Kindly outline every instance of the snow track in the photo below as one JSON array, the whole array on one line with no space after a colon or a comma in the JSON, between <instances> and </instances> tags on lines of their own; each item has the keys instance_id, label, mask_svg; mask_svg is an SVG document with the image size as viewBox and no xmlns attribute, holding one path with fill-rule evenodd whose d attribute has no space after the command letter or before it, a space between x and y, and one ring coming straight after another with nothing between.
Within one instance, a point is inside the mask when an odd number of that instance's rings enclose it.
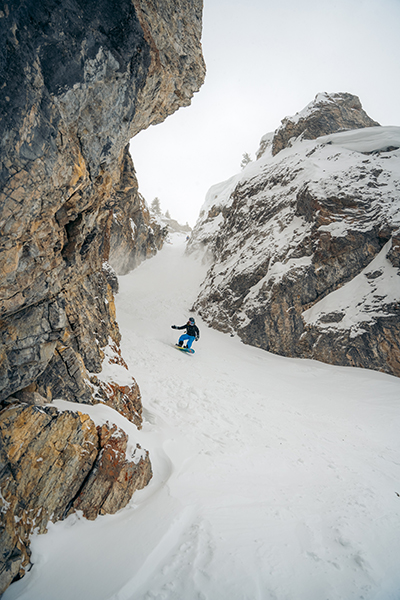
<instances>
[{"instance_id":1,"label":"snow track","mask_svg":"<svg viewBox=\"0 0 400 600\"><path fill-rule=\"evenodd\" d=\"M318 362L287 359L244 345L238 339L210 330L197 319L201 334L194 356L187 356L171 347L180 333L170 329L171 324L182 325L190 315L189 310L206 269L184 254L183 237L178 239L129 275L120 278L117 312L123 338L122 353L142 390L145 421L141 432L120 416L114 417L138 443L149 450L155 475L147 488L135 494L130 505L118 514L88 522L76 515L49 527L48 535L35 537L33 544L34 570L7 591L2 599L47 600L309 600L397 600L400 596L400 572L398 567L400 511L400 380L369 370L332 367ZM113 419L112 409L100 416ZM89 411L104 411L105 407L93 407Z\"/></svg>"}]
</instances>

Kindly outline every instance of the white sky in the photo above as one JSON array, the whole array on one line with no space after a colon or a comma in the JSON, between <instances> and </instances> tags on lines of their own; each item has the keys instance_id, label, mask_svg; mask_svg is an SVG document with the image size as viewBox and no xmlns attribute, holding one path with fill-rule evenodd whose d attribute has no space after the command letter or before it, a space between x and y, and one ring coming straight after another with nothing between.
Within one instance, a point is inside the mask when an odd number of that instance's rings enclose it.
<instances>
[{"instance_id":1,"label":"white sky","mask_svg":"<svg viewBox=\"0 0 400 600\"><path fill-rule=\"evenodd\" d=\"M277 128L284 117L300 111L320 92L349 92L358 95L366 112L382 125L400 125L400 0L282 0L278 3L274 0L205 0L203 27L203 51L207 67L206 82L194 98L190 107L182 108L163 123L140 133L131 143L131 150L139 181L139 189L149 203L157 196L160 200L162 211L169 210L173 218L194 225L209 186L229 178L240 170L241 155L248 151L253 159L262 135Z\"/></svg>"}]
</instances>

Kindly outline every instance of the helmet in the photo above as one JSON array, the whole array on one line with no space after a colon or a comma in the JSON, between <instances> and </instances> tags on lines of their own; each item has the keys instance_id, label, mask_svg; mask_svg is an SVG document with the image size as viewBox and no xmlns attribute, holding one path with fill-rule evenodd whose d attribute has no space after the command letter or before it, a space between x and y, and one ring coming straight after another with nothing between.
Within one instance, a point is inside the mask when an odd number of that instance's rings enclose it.
<instances>
[{"instance_id":1,"label":"helmet","mask_svg":"<svg viewBox=\"0 0 400 600\"><path fill-rule=\"evenodd\" d=\"M192 317L190 317L188 321L190 324L195 324L195 319Z\"/></svg>"}]
</instances>

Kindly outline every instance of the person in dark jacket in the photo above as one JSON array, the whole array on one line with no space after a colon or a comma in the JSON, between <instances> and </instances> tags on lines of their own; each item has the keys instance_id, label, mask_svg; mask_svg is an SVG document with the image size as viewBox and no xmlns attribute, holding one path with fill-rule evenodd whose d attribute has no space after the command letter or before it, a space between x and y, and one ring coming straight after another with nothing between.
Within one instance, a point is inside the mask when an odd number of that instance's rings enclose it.
<instances>
[{"instance_id":1,"label":"person in dark jacket","mask_svg":"<svg viewBox=\"0 0 400 600\"><path fill-rule=\"evenodd\" d=\"M189 349L191 348L193 341L197 341L200 335L198 327L195 325L195 321L192 316L185 325L181 326L172 325L171 328L180 330L186 329L186 333L181 335L177 345L181 347L185 347ZM183 346L184 341L186 341L186 346Z\"/></svg>"}]
</instances>

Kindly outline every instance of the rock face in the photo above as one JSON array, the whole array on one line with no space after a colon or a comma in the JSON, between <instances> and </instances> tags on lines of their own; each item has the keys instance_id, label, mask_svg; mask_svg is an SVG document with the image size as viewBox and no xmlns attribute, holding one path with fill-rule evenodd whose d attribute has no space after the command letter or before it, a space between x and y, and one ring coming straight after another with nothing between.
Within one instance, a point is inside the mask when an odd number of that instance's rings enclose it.
<instances>
[{"instance_id":1,"label":"rock face","mask_svg":"<svg viewBox=\"0 0 400 600\"><path fill-rule=\"evenodd\" d=\"M71 509L82 510L84 517L94 520L100 514L113 514L127 504L135 490L144 488L151 478L152 474L147 451L143 452L138 444L128 461L126 457L128 439L126 433L114 426L103 425L97 429L100 451L88 476L84 481L82 486L72 503Z\"/></svg>"},{"instance_id":2,"label":"rock face","mask_svg":"<svg viewBox=\"0 0 400 600\"><path fill-rule=\"evenodd\" d=\"M290 140L299 138L311 140L321 136L336 132L380 125L372 120L362 108L359 98L348 93L336 93L330 94L324 93L317 95L313 101L299 113L293 116L284 118L281 125L275 132L272 145L272 156L288 146ZM257 158L261 157L258 151Z\"/></svg>"},{"instance_id":3,"label":"rock face","mask_svg":"<svg viewBox=\"0 0 400 600\"><path fill-rule=\"evenodd\" d=\"M175 220L161 214L157 214L148 207L145 200L138 190L138 183L128 145L124 152L121 177L119 184L115 190L117 202L113 210L113 217L110 232L110 249L108 261L114 271L119 275L125 275L140 264L144 260L156 254L162 247L169 234L176 232L190 234L191 228L187 225L181 225Z\"/></svg>"},{"instance_id":4,"label":"rock face","mask_svg":"<svg viewBox=\"0 0 400 600\"><path fill-rule=\"evenodd\" d=\"M127 504L134 490L144 487L151 477L151 468L147 453L139 450L126 460L127 435L119 428L105 426L97 427L86 414L67 412L59 413L55 407L41 407L18 403L14 403L0 413L0 454L2 467L0 473L2 525L0 532L1 557L0 580L3 591L14 577L22 576L29 565L29 549L26 542L34 528L43 534L50 518L54 521L61 519L74 509L82 510L85 516L94 520L98 514L113 513Z\"/></svg>"},{"instance_id":5,"label":"rock face","mask_svg":"<svg viewBox=\"0 0 400 600\"><path fill-rule=\"evenodd\" d=\"M211 265L194 308L213 326L223 331L236 332L244 342L285 356L311 358L334 364L371 368L400 376L400 276L399 263L400 207L400 127L368 127L347 132L325 135L313 141L306 140L303 135L277 154L274 150L282 138L280 129L273 135L264 136L259 159L228 181L211 188L187 250L203 254ZM317 120L321 118L320 95L313 110L312 103L306 110L314 132ZM339 93L338 114L344 113L343 99L348 95ZM328 119L332 128L331 116L336 112L328 102ZM302 131L311 130L305 117ZM344 122L340 119L336 128L341 131ZM355 101L350 97L351 104L345 110L352 110Z\"/></svg>"},{"instance_id":6,"label":"rock face","mask_svg":"<svg viewBox=\"0 0 400 600\"><path fill-rule=\"evenodd\" d=\"M118 275L124 275L136 267L144 260L154 255L162 246L168 231L158 223L151 215L144 199L138 191L138 184L128 145L125 149L120 182L115 192L118 200L113 212L110 234L110 252L108 261Z\"/></svg>"},{"instance_id":7,"label":"rock face","mask_svg":"<svg viewBox=\"0 0 400 600\"><path fill-rule=\"evenodd\" d=\"M117 7L112 1L50 3L27 0L7 9L0 18L4 59L2 63L1 132L2 187L0 225L1 231L0 265L1 271L2 365L0 377L0 398L4 398L34 381L43 373L56 351L56 346L70 336L74 341L66 345L82 357L89 370L96 372L101 364L101 351L93 343L92 326L81 312L96 297L101 299L94 321L108 320L105 330L117 339L117 328L112 329L113 316L103 302L108 284L102 272L102 263L108 258L112 212L124 187L127 161L125 146L134 134L153 123L160 122L180 106L186 105L203 80L204 70L200 46L201 2L119 2Z\"/></svg>"},{"instance_id":8,"label":"rock face","mask_svg":"<svg viewBox=\"0 0 400 600\"><path fill-rule=\"evenodd\" d=\"M135 487L148 479L148 469L123 466L112 473L107 460L107 435L88 424L83 427L81 417L37 407L56 398L89 404L104 401L141 426L140 392L134 380L102 378L104 365L121 360L118 349L120 338L113 299L117 281L108 264L113 213L118 214L119 206L133 203L129 179L132 168L125 147L138 131L162 121L181 106L186 106L203 81L205 69L200 46L202 0L62 0L24 1L4 4L0 12L1 78L0 115L0 337L0 394L3 443L1 450L2 545L0 594L15 576L21 576L28 559L28 538L34 522L44 531L50 513L56 520L66 514L87 472L107 470L101 485L93 481L79 501L88 515L121 507ZM69 428L67 448L59 450L48 435L54 430L54 439L63 439L66 423ZM31 493L30 473L33 468L38 475L39 489ZM17 450L22 428L27 434L22 453ZM52 475L57 460L67 479ZM123 455L123 443L119 440L118 452ZM38 460L45 453L49 453L49 459ZM144 210L137 220L147 218Z\"/></svg>"}]
</instances>

